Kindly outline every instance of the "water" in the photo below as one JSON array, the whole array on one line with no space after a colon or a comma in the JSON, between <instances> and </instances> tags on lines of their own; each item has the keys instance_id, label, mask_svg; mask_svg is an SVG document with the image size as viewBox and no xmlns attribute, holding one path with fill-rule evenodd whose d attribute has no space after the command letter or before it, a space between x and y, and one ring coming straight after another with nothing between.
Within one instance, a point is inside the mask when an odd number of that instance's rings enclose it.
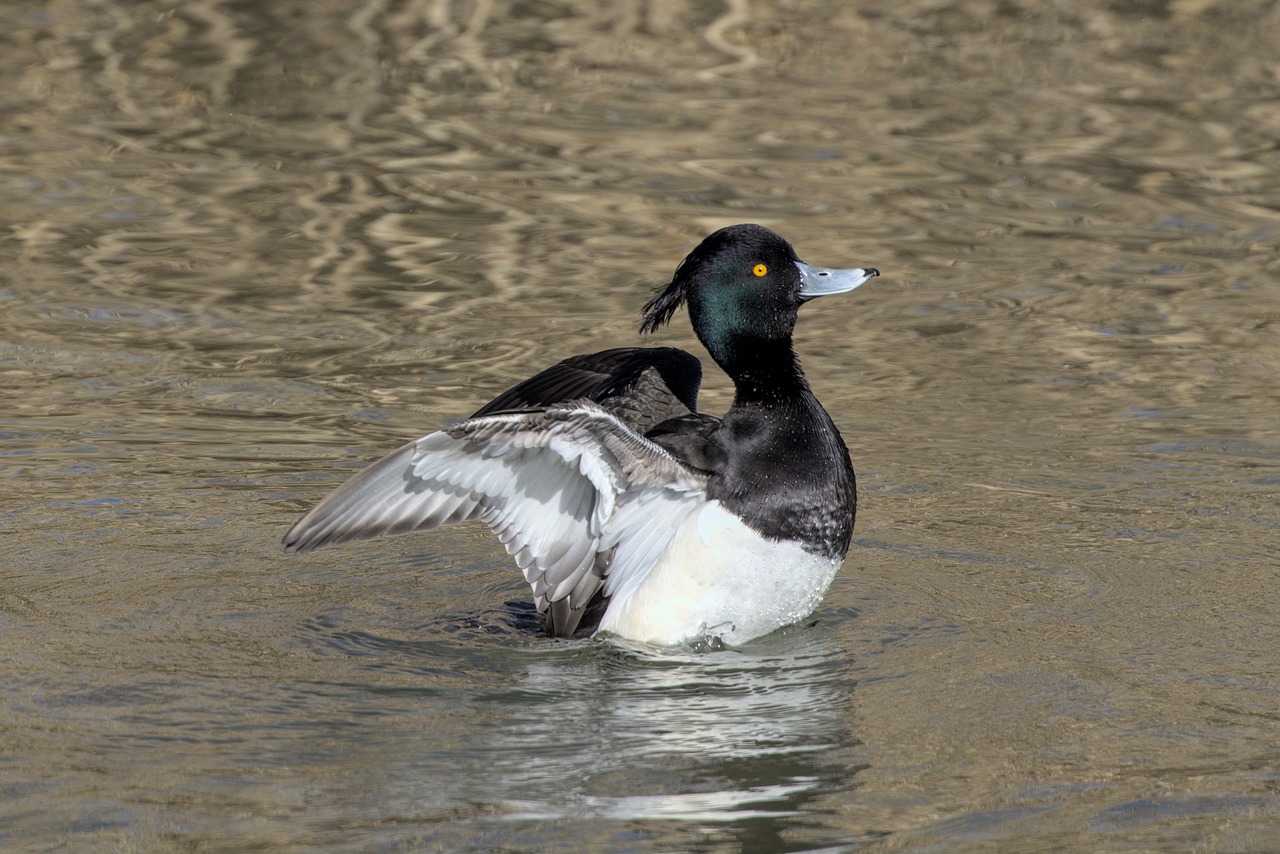
<instances>
[{"instance_id":1,"label":"water","mask_svg":"<svg viewBox=\"0 0 1280 854\"><path fill-rule=\"evenodd\" d=\"M3 851L1265 851L1280 828L1280 607L1277 603L1280 247L1280 11L1265 2L587 2L104 3L5 4L0 114L0 622L4 632L0 844ZM518 575L484 530L462 529L288 558L278 540L298 514L358 467L567 354L635 343L641 303L710 229L743 220L775 227L813 264L878 266L884 275L856 293L805 308L796 341L813 385L845 434L861 480L856 546L815 620L734 651L665 653L537 636ZM653 341L699 349L682 317ZM730 388L710 369L704 405L722 411Z\"/></svg>"}]
</instances>

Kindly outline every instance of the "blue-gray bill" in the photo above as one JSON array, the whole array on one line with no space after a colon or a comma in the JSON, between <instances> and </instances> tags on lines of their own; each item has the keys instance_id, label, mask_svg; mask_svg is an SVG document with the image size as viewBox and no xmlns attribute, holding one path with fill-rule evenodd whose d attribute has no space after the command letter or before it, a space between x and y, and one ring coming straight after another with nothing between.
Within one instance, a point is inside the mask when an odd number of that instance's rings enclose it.
<instances>
[{"instance_id":1,"label":"blue-gray bill","mask_svg":"<svg viewBox=\"0 0 1280 854\"><path fill-rule=\"evenodd\" d=\"M822 296L843 293L853 290L879 274L878 270L874 267L841 269L817 267L797 260L796 264L800 271L801 283L799 294L802 300L807 300Z\"/></svg>"}]
</instances>

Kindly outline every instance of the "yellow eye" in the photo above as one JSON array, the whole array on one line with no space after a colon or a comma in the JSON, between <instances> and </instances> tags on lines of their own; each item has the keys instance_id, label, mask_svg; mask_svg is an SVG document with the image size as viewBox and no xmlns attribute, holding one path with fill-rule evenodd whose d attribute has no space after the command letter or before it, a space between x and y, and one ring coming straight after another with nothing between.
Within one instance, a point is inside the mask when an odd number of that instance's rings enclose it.
<instances>
[{"instance_id":1,"label":"yellow eye","mask_svg":"<svg viewBox=\"0 0 1280 854\"><path fill-rule=\"evenodd\" d=\"M755 277L762 277L768 274L768 267L761 262L754 266L752 271Z\"/></svg>"}]
</instances>

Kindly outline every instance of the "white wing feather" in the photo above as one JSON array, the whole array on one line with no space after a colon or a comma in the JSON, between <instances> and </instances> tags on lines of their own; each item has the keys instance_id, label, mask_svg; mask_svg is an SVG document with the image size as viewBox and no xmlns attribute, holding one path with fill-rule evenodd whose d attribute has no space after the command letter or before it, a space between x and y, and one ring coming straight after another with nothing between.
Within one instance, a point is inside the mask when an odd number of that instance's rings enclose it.
<instances>
[{"instance_id":1,"label":"white wing feather","mask_svg":"<svg viewBox=\"0 0 1280 854\"><path fill-rule=\"evenodd\" d=\"M513 557L533 589L539 609L567 597L577 609L600 587L600 580L587 578L597 566L606 566L605 594L635 586L656 564L680 521L706 500L706 476L675 459L666 450L630 430L620 420L594 403L580 401L535 412L502 414L472 419L405 445L341 485L296 524L284 538L286 551L299 552L354 540L421 531L457 521L477 519L488 525Z\"/></svg>"}]
</instances>

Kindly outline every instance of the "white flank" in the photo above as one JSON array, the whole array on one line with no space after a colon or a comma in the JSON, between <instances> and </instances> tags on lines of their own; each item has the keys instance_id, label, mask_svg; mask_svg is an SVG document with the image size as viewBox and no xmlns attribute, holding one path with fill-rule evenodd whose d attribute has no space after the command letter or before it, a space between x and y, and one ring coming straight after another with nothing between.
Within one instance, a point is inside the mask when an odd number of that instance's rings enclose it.
<instances>
[{"instance_id":1,"label":"white flank","mask_svg":"<svg viewBox=\"0 0 1280 854\"><path fill-rule=\"evenodd\" d=\"M841 563L810 554L793 543L769 539L753 531L715 501L702 504L682 522L659 560L646 573L632 573L613 591L599 630L640 642L668 646L715 636L732 645L740 644L805 618L816 609ZM625 545L620 544L614 561L626 560Z\"/></svg>"}]
</instances>

